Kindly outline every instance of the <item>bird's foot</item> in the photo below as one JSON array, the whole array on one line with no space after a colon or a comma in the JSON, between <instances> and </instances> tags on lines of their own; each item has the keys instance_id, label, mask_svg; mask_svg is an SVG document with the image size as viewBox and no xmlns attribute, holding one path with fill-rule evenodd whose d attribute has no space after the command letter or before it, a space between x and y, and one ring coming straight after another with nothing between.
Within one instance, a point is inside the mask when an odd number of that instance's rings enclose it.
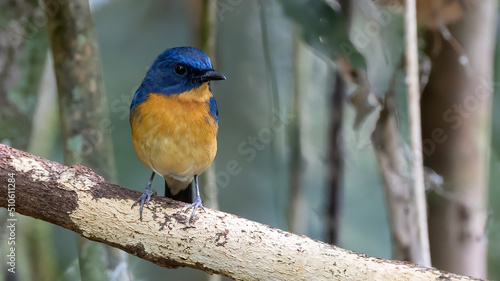
<instances>
[{"instance_id":1,"label":"bird's foot","mask_svg":"<svg viewBox=\"0 0 500 281\"><path fill-rule=\"evenodd\" d=\"M146 188L146 189L142 195L137 199L131 207L132 209L140 200L140 219L142 222L142 217L143 207L145 203L148 208L149 206L149 202L151 198L151 196L155 193L153 190Z\"/></svg>"},{"instance_id":2,"label":"bird's foot","mask_svg":"<svg viewBox=\"0 0 500 281\"><path fill-rule=\"evenodd\" d=\"M190 205L188 207L184 208L183 212L185 212L191 208L193 208L193 210L189 220L191 221L194 217L198 208L200 207L206 212L202 204L201 198L200 197L196 197L195 201Z\"/></svg>"}]
</instances>

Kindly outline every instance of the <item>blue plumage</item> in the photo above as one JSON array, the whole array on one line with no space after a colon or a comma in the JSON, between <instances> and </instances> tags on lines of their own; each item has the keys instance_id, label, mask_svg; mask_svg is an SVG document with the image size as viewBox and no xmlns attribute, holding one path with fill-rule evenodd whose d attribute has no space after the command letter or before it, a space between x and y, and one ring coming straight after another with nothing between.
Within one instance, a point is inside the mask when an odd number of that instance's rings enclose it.
<instances>
[{"instance_id":1,"label":"blue plumage","mask_svg":"<svg viewBox=\"0 0 500 281\"><path fill-rule=\"evenodd\" d=\"M213 97L211 97L207 103L208 103L210 111L210 116L214 119L217 124L219 120L218 114L218 111L215 98Z\"/></svg>"},{"instance_id":2,"label":"blue plumage","mask_svg":"<svg viewBox=\"0 0 500 281\"><path fill-rule=\"evenodd\" d=\"M135 95L130 108L132 110L140 103L145 101L149 93L159 93L169 95L182 93L201 86L204 83L209 81L204 76L207 72L212 71L212 66L209 57L202 51L196 48L190 47L179 47L165 50L156 58L153 64L149 69L146 76ZM181 74L176 72L176 67L183 67L186 71Z\"/></svg>"}]
</instances>

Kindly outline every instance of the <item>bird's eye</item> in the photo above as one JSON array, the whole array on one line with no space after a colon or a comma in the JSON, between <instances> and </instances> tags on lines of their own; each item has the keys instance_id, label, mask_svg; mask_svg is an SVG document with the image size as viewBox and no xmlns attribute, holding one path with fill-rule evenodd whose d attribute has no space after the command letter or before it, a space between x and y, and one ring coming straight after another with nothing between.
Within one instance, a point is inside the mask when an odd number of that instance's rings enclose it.
<instances>
[{"instance_id":1,"label":"bird's eye","mask_svg":"<svg viewBox=\"0 0 500 281\"><path fill-rule=\"evenodd\" d=\"M174 67L175 72L179 75L183 75L185 74L187 70L185 65L181 63L177 63Z\"/></svg>"}]
</instances>

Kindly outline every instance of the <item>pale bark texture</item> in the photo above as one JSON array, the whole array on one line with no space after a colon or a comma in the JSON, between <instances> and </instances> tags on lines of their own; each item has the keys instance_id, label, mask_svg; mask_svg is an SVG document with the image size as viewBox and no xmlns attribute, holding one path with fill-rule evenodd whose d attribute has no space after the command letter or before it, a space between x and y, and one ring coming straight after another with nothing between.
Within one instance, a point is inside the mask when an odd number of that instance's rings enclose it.
<instances>
[{"instance_id":1,"label":"pale bark texture","mask_svg":"<svg viewBox=\"0 0 500 281\"><path fill-rule=\"evenodd\" d=\"M453 272L482 278L486 277L487 243L486 233L488 178L488 164L490 144L490 122L492 94L491 83L495 37L495 31L497 24L497 0L470 1L463 19L449 26L452 38L458 43L453 46L440 34L429 34L427 41L427 52L431 59L433 65L428 84L422 95L422 118L423 144L425 165L430 167L444 177L443 193L429 195L429 226L432 260L435 267Z\"/></svg>"},{"instance_id":2,"label":"pale bark texture","mask_svg":"<svg viewBox=\"0 0 500 281\"><path fill-rule=\"evenodd\" d=\"M140 193L108 183L90 169L83 166L66 166L17 150L5 145L0 145L0 207L6 207L8 194L15 192L16 212L53 223L76 232L87 238L108 244L164 267L186 266L227 276L239 280L479 280L405 262L392 261L368 256L339 248L304 236L300 236L241 218L236 216L207 208L207 212L199 212L193 221L189 223L189 214L181 211L187 204L162 197L154 197L143 215L143 221L139 221L137 210L129 208ZM15 178L15 189L8 190L8 178Z\"/></svg>"}]
</instances>

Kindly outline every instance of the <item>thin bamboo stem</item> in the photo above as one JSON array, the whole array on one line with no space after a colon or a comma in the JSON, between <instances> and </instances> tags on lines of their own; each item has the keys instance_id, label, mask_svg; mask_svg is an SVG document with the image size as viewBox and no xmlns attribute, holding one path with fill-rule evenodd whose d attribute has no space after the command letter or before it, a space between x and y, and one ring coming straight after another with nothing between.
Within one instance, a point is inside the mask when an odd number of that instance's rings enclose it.
<instances>
[{"instance_id":1,"label":"thin bamboo stem","mask_svg":"<svg viewBox=\"0 0 500 281\"><path fill-rule=\"evenodd\" d=\"M422 146L420 106L419 72L418 49L416 15L416 0L406 0L406 6L405 23L406 31L405 35L406 41L406 60L408 96L409 119L410 125L410 136L412 156L413 194L412 198L415 209L415 221L417 228L414 239L417 239L420 248L418 252L417 263L424 266L430 267L431 265L427 220L427 212L425 192L422 152Z\"/></svg>"}]
</instances>

